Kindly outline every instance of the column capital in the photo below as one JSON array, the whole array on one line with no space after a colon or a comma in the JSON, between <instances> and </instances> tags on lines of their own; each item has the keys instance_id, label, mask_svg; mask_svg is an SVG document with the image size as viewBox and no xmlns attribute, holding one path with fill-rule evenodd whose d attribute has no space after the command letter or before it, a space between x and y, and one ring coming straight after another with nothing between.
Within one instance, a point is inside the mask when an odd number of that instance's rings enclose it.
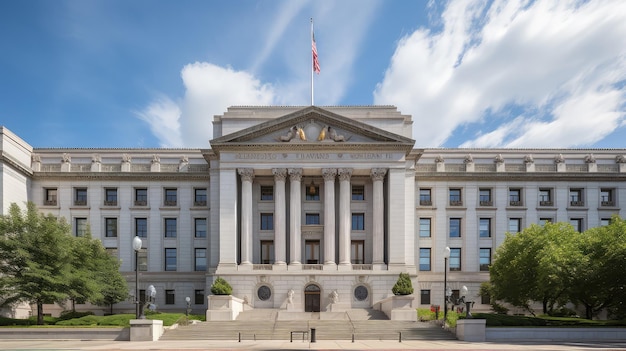
<instances>
[{"instance_id":1,"label":"column capital","mask_svg":"<svg viewBox=\"0 0 626 351\"><path fill-rule=\"evenodd\" d=\"M322 174L325 181L334 181L335 178L337 174L337 169L325 168L326 169L322 169Z\"/></svg>"},{"instance_id":2,"label":"column capital","mask_svg":"<svg viewBox=\"0 0 626 351\"><path fill-rule=\"evenodd\" d=\"M302 177L303 170L300 168L289 168L288 171L290 178L291 181L301 181Z\"/></svg>"},{"instance_id":3,"label":"column capital","mask_svg":"<svg viewBox=\"0 0 626 351\"><path fill-rule=\"evenodd\" d=\"M387 169L383 168L375 168L371 169L370 175L373 181L380 181L384 180L384 178L387 172Z\"/></svg>"},{"instance_id":4,"label":"column capital","mask_svg":"<svg viewBox=\"0 0 626 351\"><path fill-rule=\"evenodd\" d=\"M339 169L338 170L339 180L342 181L349 181L351 177L352 173L353 170L350 168L341 168Z\"/></svg>"},{"instance_id":5,"label":"column capital","mask_svg":"<svg viewBox=\"0 0 626 351\"><path fill-rule=\"evenodd\" d=\"M243 181L252 181L254 177L254 169L252 168L239 168L238 171L238 173L241 177Z\"/></svg>"},{"instance_id":6,"label":"column capital","mask_svg":"<svg viewBox=\"0 0 626 351\"><path fill-rule=\"evenodd\" d=\"M287 174L287 170L283 168L275 168L271 170L274 175L275 182L276 181L285 181Z\"/></svg>"}]
</instances>

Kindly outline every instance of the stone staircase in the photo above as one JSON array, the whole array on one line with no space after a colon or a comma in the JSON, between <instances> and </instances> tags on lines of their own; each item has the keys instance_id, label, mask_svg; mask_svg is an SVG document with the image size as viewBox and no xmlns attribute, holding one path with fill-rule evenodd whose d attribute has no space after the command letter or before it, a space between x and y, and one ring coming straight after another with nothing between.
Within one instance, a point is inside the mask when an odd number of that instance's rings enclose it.
<instances>
[{"instance_id":1,"label":"stone staircase","mask_svg":"<svg viewBox=\"0 0 626 351\"><path fill-rule=\"evenodd\" d=\"M454 340L454 336L433 323L400 321L390 321L382 311L366 309L356 309L340 313L308 313L302 312L296 313L270 309L259 309L242 312L235 321L209 321L167 330L160 340L289 340L293 337L294 341L310 340L311 329L315 329L316 340L386 340L420 340Z\"/></svg>"}]
</instances>

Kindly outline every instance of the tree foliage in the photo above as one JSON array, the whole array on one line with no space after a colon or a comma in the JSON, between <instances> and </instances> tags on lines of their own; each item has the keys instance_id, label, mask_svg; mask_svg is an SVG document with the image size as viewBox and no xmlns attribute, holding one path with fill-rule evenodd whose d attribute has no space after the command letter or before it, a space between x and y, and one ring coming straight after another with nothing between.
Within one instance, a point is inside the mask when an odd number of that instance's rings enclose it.
<instances>
[{"instance_id":1,"label":"tree foliage","mask_svg":"<svg viewBox=\"0 0 626 351\"><path fill-rule=\"evenodd\" d=\"M414 290L412 286L412 283L410 277L408 273L400 273L398 279L392 289L393 294L396 295L408 295L412 294Z\"/></svg>"},{"instance_id":2,"label":"tree foliage","mask_svg":"<svg viewBox=\"0 0 626 351\"><path fill-rule=\"evenodd\" d=\"M224 278L218 277L214 282L211 287L211 292L215 295L231 295L232 293L232 288L231 286Z\"/></svg>"}]
</instances>

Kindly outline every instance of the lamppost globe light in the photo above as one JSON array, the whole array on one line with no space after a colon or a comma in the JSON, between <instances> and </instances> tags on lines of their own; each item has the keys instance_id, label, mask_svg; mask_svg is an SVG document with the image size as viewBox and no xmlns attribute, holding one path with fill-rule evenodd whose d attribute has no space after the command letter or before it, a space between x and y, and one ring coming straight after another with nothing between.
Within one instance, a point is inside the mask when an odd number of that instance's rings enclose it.
<instances>
[{"instance_id":1,"label":"lamppost globe light","mask_svg":"<svg viewBox=\"0 0 626 351\"><path fill-rule=\"evenodd\" d=\"M190 301L190 297L186 297L185 300L188 304Z\"/></svg>"},{"instance_id":2,"label":"lamppost globe light","mask_svg":"<svg viewBox=\"0 0 626 351\"><path fill-rule=\"evenodd\" d=\"M137 236L135 236L132 241L132 246L134 251L138 251L141 249L142 245L142 239Z\"/></svg>"},{"instance_id":3,"label":"lamppost globe light","mask_svg":"<svg viewBox=\"0 0 626 351\"><path fill-rule=\"evenodd\" d=\"M443 250L444 258L449 258L451 249L449 248L451 247L445 247L444 252Z\"/></svg>"},{"instance_id":4,"label":"lamppost globe light","mask_svg":"<svg viewBox=\"0 0 626 351\"><path fill-rule=\"evenodd\" d=\"M445 294L448 298L452 296L452 289L449 287L447 287L445 293Z\"/></svg>"},{"instance_id":5,"label":"lamppost globe light","mask_svg":"<svg viewBox=\"0 0 626 351\"><path fill-rule=\"evenodd\" d=\"M462 286L460 293L462 297L465 297L466 296L468 292L468 288L464 285L465 286Z\"/></svg>"}]
</instances>

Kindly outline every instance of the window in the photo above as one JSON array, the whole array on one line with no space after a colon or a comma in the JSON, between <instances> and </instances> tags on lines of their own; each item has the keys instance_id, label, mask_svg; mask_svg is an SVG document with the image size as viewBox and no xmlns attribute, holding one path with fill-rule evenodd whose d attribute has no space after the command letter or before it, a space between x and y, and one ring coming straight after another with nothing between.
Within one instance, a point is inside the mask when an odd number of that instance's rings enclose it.
<instances>
[{"instance_id":1,"label":"window","mask_svg":"<svg viewBox=\"0 0 626 351\"><path fill-rule=\"evenodd\" d=\"M353 185L352 188L352 201L363 201L364 199L364 186L362 185Z\"/></svg>"},{"instance_id":2,"label":"window","mask_svg":"<svg viewBox=\"0 0 626 351\"><path fill-rule=\"evenodd\" d=\"M118 249L116 248L105 248L107 254L113 257L118 258Z\"/></svg>"},{"instance_id":3,"label":"window","mask_svg":"<svg viewBox=\"0 0 626 351\"><path fill-rule=\"evenodd\" d=\"M420 291L420 304L429 305L431 302L431 291L428 289L424 289Z\"/></svg>"},{"instance_id":4,"label":"window","mask_svg":"<svg viewBox=\"0 0 626 351\"><path fill-rule=\"evenodd\" d=\"M583 231L583 219L581 218L570 218L570 223L578 233Z\"/></svg>"},{"instance_id":5,"label":"window","mask_svg":"<svg viewBox=\"0 0 626 351\"><path fill-rule=\"evenodd\" d=\"M542 227L543 226L547 223L552 223L553 221L553 219L551 218L540 218L539 223Z\"/></svg>"},{"instance_id":6,"label":"window","mask_svg":"<svg viewBox=\"0 0 626 351\"><path fill-rule=\"evenodd\" d=\"M75 188L74 205L79 206L83 206L87 205L87 189L85 188Z\"/></svg>"},{"instance_id":7,"label":"window","mask_svg":"<svg viewBox=\"0 0 626 351\"><path fill-rule=\"evenodd\" d=\"M449 223L449 237L454 238L460 238L461 236L461 218L450 218Z\"/></svg>"},{"instance_id":8,"label":"window","mask_svg":"<svg viewBox=\"0 0 626 351\"><path fill-rule=\"evenodd\" d=\"M510 233L516 233L520 232L521 226L521 218L509 218L508 231Z\"/></svg>"},{"instance_id":9,"label":"window","mask_svg":"<svg viewBox=\"0 0 626 351\"><path fill-rule=\"evenodd\" d=\"M305 243L305 260L306 264L318 264L319 262L320 256L320 241L318 240L306 240Z\"/></svg>"},{"instance_id":10,"label":"window","mask_svg":"<svg viewBox=\"0 0 626 351\"><path fill-rule=\"evenodd\" d=\"M263 201L272 201L273 199L273 186L261 186L261 198L259 198Z\"/></svg>"},{"instance_id":11,"label":"window","mask_svg":"<svg viewBox=\"0 0 626 351\"><path fill-rule=\"evenodd\" d=\"M489 271L489 266L491 263L491 249L489 248L480 248L479 255L480 255L479 259L480 271Z\"/></svg>"},{"instance_id":12,"label":"window","mask_svg":"<svg viewBox=\"0 0 626 351\"><path fill-rule=\"evenodd\" d=\"M602 226L606 226L610 224L611 220L611 218L601 218L600 221L600 225Z\"/></svg>"},{"instance_id":13,"label":"window","mask_svg":"<svg viewBox=\"0 0 626 351\"><path fill-rule=\"evenodd\" d=\"M117 189L115 188L106 188L105 191L105 198L104 205L107 206L117 206Z\"/></svg>"},{"instance_id":14,"label":"window","mask_svg":"<svg viewBox=\"0 0 626 351\"><path fill-rule=\"evenodd\" d=\"M139 292L140 296L139 298L140 302L145 303L146 301L145 297L146 295L146 291L144 289L140 289Z\"/></svg>"},{"instance_id":15,"label":"window","mask_svg":"<svg viewBox=\"0 0 626 351\"><path fill-rule=\"evenodd\" d=\"M165 191L165 196L164 205L167 206L177 206L177 189L175 188L167 188L163 191Z\"/></svg>"},{"instance_id":16,"label":"window","mask_svg":"<svg viewBox=\"0 0 626 351\"><path fill-rule=\"evenodd\" d=\"M206 206L207 204L207 189L205 188L195 188L194 191L194 206Z\"/></svg>"},{"instance_id":17,"label":"window","mask_svg":"<svg viewBox=\"0 0 626 351\"><path fill-rule=\"evenodd\" d=\"M108 237L117 237L118 230L117 225L117 218L105 218L105 236Z\"/></svg>"},{"instance_id":18,"label":"window","mask_svg":"<svg viewBox=\"0 0 626 351\"><path fill-rule=\"evenodd\" d=\"M483 304L487 305L491 304L491 300L490 296L488 292L485 292L481 294L481 304Z\"/></svg>"},{"instance_id":19,"label":"window","mask_svg":"<svg viewBox=\"0 0 626 351\"><path fill-rule=\"evenodd\" d=\"M431 218L420 218L419 221L419 236L422 237L431 237Z\"/></svg>"},{"instance_id":20,"label":"window","mask_svg":"<svg viewBox=\"0 0 626 351\"><path fill-rule=\"evenodd\" d=\"M583 195L583 189L570 189L570 194L569 192L570 200L570 206L584 206Z\"/></svg>"},{"instance_id":21,"label":"window","mask_svg":"<svg viewBox=\"0 0 626 351\"><path fill-rule=\"evenodd\" d=\"M207 259L206 252L206 248L195 248L195 271L206 271Z\"/></svg>"},{"instance_id":22,"label":"window","mask_svg":"<svg viewBox=\"0 0 626 351\"><path fill-rule=\"evenodd\" d=\"M170 305L175 304L175 290L165 290L165 304L166 304Z\"/></svg>"},{"instance_id":23,"label":"window","mask_svg":"<svg viewBox=\"0 0 626 351\"><path fill-rule=\"evenodd\" d=\"M134 205L137 206L147 206L147 188L135 188L135 194Z\"/></svg>"},{"instance_id":24,"label":"window","mask_svg":"<svg viewBox=\"0 0 626 351\"><path fill-rule=\"evenodd\" d=\"M430 271L431 269L431 249L429 248L420 248L419 265L419 270L422 271Z\"/></svg>"},{"instance_id":25,"label":"window","mask_svg":"<svg viewBox=\"0 0 626 351\"><path fill-rule=\"evenodd\" d=\"M203 305L204 303L204 290L202 289L198 289L194 290L194 304L199 305Z\"/></svg>"},{"instance_id":26,"label":"window","mask_svg":"<svg viewBox=\"0 0 626 351\"><path fill-rule=\"evenodd\" d=\"M194 233L195 238L206 238L207 232L207 222L206 218L195 218L194 221Z\"/></svg>"},{"instance_id":27,"label":"window","mask_svg":"<svg viewBox=\"0 0 626 351\"><path fill-rule=\"evenodd\" d=\"M522 206L522 199L521 195L522 189L518 188L510 188L509 191L509 205L512 206Z\"/></svg>"},{"instance_id":28,"label":"window","mask_svg":"<svg viewBox=\"0 0 626 351\"><path fill-rule=\"evenodd\" d=\"M274 262L274 244L273 240L262 240L261 243L261 263L264 264L273 264Z\"/></svg>"},{"instance_id":29,"label":"window","mask_svg":"<svg viewBox=\"0 0 626 351\"><path fill-rule=\"evenodd\" d=\"M426 189L420 188L419 193L420 206L431 206L432 204L431 193L431 189Z\"/></svg>"},{"instance_id":30,"label":"window","mask_svg":"<svg viewBox=\"0 0 626 351\"><path fill-rule=\"evenodd\" d=\"M452 271L460 271L461 269L461 248L451 248L450 252L449 263L449 270Z\"/></svg>"},{"instance_id":31,"label":"window","mask_svg":"<svg viewBox=\"0 0 626 351\"><path fill-rule=\"evenodd\" d=\"M600 196L601 206L615 206L614 191L614 189L604 188L603 187L600 191Z\"/></svg>"},{"instance_id":32,"label":"window","mask_svg":"<svg viewBox=\"0 0 626 351\"><path fill-rule=\"evenodd\" d=\"M135 218L135 235L141 238L146 238L147 236L147 218Z\"/></svg>"},{"instance_id":33,"label":"window","mask_svg":"<svg viewBox=\"0 0 626 351\"><path fill-rule=\"evenodd\" d=\"M165 248L165 271L176 271L177 269L177 255L176 248Z\"/></svg>"},{"instance_id":34,"label":"window","mask_svg":"<svg viewBox=\"0 0 626 351\"><path fill-rule=\"evenodd\" d=\"M493 204L491 196L491 189L479 189L479 202L480 206L493 206Z\"/></svg>"},{"instance_id":35,"label":"window","mask_svg":"<svg viewBox=\"0 0 626 351\"><path fill-rule=\"evenodd\" d=\"M175 218L165 218L164 221L165 231L164 236L167 238L176 238L177 236L177 219Z\"/></svg>"},{"instance_id":36,"label":"window","mask_svg":"<svg viewBox=\"0 0 626 351\"><path fill-rule=\"evenodd\" d=\"M351 243L351 263L354 264L363 264L364 262L364 241L362 240L352 240Z\"/></svg>"},{"instance_id":37,"label":"window","mask_svg":"<svg viewBox=\"0 0 626 351\"><path fill-rule=\"evenodd\" d=\"M312 181L311 185L305 186L306 188L306 198L304 198L308 201L318 201L320 200L319 191L319 186L316 186Z\"/></svg>"},{"instance_id":38,"label":"window","mask_svg":"<svg viewBox=\"0 0 626 351\"><path fill-rule=\"evenodd\" d=\"M274 224L273 213L261 213L261 230L274 230Z\"/></svg>"},{"instance_id":39,"label":"window","mask_svg":"<svg viewBox=\"0 0 626 351\"><path fill-rule=\"evenodd\" d=\"M553 206L552 196L552 189L542 188L540 189L539 190L539 205L542 206Z\"/></svg>"},{"instance_id":40,"label":"window","mask_svg":"<svg viewBox=\"0 0 626 351\"><path fill-rule=\"evenodd\" d=\"M86 235L88 226L87 223L87 218L75 218L75 233L77 237L81 237Z\"/></svg>"},{"instance_id":41,"label":"window","mask_svg":"<svg viewBox=\"0 0 626 351\"><path fill-rule=\"evenodd\" d=\"M363 213L353 213L352 216L352 230L364 230L364 219L365 217Z\"/></svg>"},{"instance_id":42,"label":"window","mask_svg":"<svg viewBox=\"0 0 626 351\"><path fill-rule=\"evenodd\" d=\"M148 262L147 249L143 248L141 249L140 249L137 256L137 260L136 264L138 264L138 270L141 271L147 271L148 266Z\"/></svg>"},{"instance_id":43,"label":"window","mask_svg":"<svg viewBox=\"0 0 626 351\"><path fill-rule=\"evenodd\" d=\"M449 201L451 206L459 206L463 205L461 195L461 189L455 188L453 188L449 190Z\"/></svg>"},{"instance_id":44,"label":"window","mask_svg":"<svg viewBox=\"0 0 626 351\"><path fill-rule=\"evenodd\" d=\"M486 238L491 237L491 219L489 218L480 218L479 221L479 236L482 238Z\"/></svg>"},{"instance_id":45,"label":"window","mask_svg":"<svg viewBox=\"0 0 626 351\"><path fill-rule=\"evenodd\" d=\"M56 206L57 204L57 196L58 192L56 188L47 188L43 191L45 191L45 196L44 205L51 206Z\"/></svg>"}]
</instances>

